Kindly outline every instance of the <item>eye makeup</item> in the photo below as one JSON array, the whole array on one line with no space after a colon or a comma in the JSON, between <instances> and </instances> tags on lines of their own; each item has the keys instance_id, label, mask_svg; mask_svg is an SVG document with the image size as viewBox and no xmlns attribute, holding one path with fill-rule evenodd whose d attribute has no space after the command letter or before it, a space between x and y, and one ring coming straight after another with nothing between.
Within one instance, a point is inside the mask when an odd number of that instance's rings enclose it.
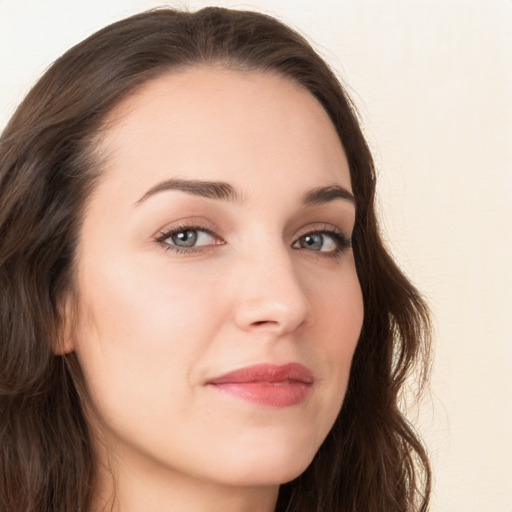
<instances>
[{"instance_id":1,"label":"eye makeup","mask_svg":"<svg viewBox=\"0 0 512 512\"><path fill-rule=\"evenodd\" d=\"M226 241L211 229L196 223L181 223L164 230L159 233L155 240L167 251L172 251L178 254L192 254L211 249L216 246L226 245ZM351 247L351 240L343 234L341 230L332 225L324 224L320 229L306 228L300 232L291 245L293 249L307 251L319 256L335 258L340 256L343 251Z\"/></svg>"},{"instance_id":2,"label":"eye makeup","mask_svg":"<svg viewBox=\"0 0 512 512\"><path fill-rule=\"evenodd\" d=\"M156 238L156 240L166 251L170 250L178 254L190 254L209 249L213 246L225 245L225 241L210 229L199 224L179 224L171 227L160 232Z\"/></svg>"}]
</instances>

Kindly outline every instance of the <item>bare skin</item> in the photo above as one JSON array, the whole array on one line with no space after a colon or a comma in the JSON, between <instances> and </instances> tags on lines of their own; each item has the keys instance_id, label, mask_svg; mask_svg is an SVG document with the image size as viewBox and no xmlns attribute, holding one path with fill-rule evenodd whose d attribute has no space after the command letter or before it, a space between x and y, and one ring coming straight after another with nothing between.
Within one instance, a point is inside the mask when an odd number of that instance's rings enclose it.
<instances>
[{"instance_id":1,"label":"bare skin","mask_svg":"<svg viewBox=\"0 0 512 512\"><path fill-rule=\"evenodd\" d=\"M352 358L363 321L363 305L350 242L355 216L348 165L341 143L326 113L308 91L287 79L269 74L202 67L164 76L150 83L115 110L98 149L108 156L105 174L90 199L81 231L77 256L78 326L65 338L64 349L78 354L91 397L86 413L95 436L101 468L94 512L100 511L115 493L114 512L269 512L274 510L279 485L296 477L306 469L334 423L344 398ZM269 397L263 393L256 402L211 382L218 376L257 364L282 366L290 363L300 365L313 375L304 396L274 388ZM293 387L289 379L277 385Z\"/></svg>"}]
</instances>

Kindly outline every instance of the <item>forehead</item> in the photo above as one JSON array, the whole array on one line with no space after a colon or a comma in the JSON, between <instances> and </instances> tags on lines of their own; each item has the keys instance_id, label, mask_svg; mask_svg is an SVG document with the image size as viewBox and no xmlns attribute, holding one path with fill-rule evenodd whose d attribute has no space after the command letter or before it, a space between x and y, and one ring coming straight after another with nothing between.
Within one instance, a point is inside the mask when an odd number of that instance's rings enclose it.
<instances>
[{"instance_id":1,"label":"forehead","mask_svg":"<svg viewBox=\"0 0 512 512\"><path fill-rule=\"evenodd\" d=\"M282 182L289 187L296 182L303 188L333 181L350 189L350 177L343 148L329 116L309 91L290 79L269 72L232 70L219 67L198 67L164 75L148 83L120 104L110 116L100 144L100 151L107 155L107 174L109 179L122 180L126 189L132 177L137 177L133 184L135 188L150 187L157 181L172 177L225 180L243 189L251 188L264 179Z\"/></svg>"}]
</instances>

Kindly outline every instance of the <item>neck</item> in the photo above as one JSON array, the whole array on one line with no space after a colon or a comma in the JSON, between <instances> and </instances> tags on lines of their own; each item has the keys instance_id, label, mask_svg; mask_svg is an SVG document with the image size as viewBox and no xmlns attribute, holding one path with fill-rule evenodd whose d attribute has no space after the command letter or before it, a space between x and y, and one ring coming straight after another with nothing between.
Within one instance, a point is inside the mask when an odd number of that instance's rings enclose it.
<instances>
[{"instance_id":1,"label":"neck","mask_svg":"<svg viewBox=\"0 0 512 512\"><path fill-rule=\"evenodd\" d=\"M277 500L278 486L237 486L193 478L192 476L180 474L168 469L152 469L131 464L108 469L104 466L97 472L97 484L90 512L148 512L214 512L274 512Z\"/></svg>"}]
</instances>

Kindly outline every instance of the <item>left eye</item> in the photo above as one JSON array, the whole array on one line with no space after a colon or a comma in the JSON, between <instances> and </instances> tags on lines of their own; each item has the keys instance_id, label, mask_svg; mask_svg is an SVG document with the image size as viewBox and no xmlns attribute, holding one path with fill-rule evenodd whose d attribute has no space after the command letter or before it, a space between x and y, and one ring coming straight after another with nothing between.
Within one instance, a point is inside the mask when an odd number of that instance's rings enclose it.
<instances>
[{"instance_id":1,"label":"left eye","mask_svg":"<svg viewBox=\"0 0 512 512\"><path fill-rule=\"evenodd\" d=\"M215 245L216 237L211 233L206 230L197 228L181 228L181 229L166 233L160 237L159 241L166 244L180 248L191 248L200 246Z\"/></svg>"},{"instance_id":2,"label":"left eye","mask_svg":"<svg viewBox=\"0 0 512 512\"><path fill-rule=\"evenodd\" d=\"M314 232L312 233L308 233L300 237L293 245L294 248L299 248L317 252L334 252L339 248L340 244L339 240L340 236L335 233L331 234L324 232Z\"/></svg>"}]
</instances>

